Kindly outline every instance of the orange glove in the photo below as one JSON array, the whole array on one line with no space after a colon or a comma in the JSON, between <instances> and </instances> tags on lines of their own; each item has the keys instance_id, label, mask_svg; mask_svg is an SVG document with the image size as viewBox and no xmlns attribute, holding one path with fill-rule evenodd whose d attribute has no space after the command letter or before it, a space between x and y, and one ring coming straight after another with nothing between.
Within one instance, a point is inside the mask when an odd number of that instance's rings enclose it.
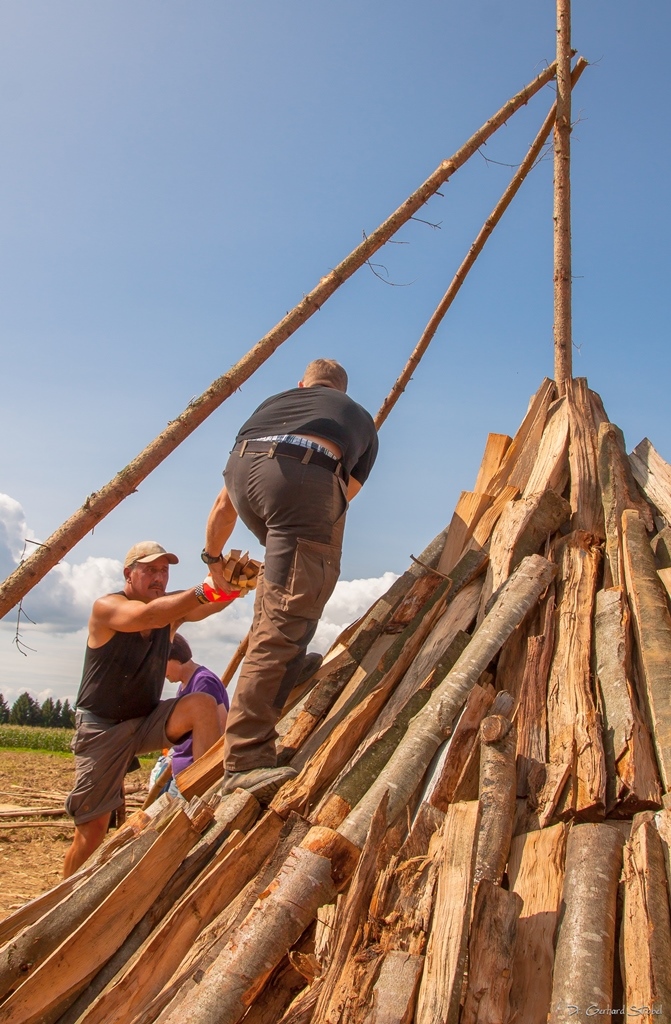
<instances>
[{"instance_id":1,"label":"orange glove","mask_svg":"<svg viewBox=\"0 0 671 1024\"><path fill-rule=\"evenodd\" d=\"M217 588L211 576L209 574L200 586L195 587L196 595L201 603L228 602L240 597L240 590L236 590L228 592L223 591Z\"/></svg>"}]
</instances>

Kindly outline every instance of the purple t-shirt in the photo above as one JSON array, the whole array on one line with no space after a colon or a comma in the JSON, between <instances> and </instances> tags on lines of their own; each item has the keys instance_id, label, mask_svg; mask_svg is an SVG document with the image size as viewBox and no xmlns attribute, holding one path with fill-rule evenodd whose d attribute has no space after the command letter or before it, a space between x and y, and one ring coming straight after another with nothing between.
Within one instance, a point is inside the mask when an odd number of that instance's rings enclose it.
<instances>
[{"instance_id":1,"label":"purple t-shirt","mask_svg":"<svg viewBox=\"0 0 671 1024\"><path fill-rule=\"evenodd\" d=\"M218 705L224 704L228 711L229 705L228 694L219 677L205 666L199 666L193 674L187 685L178 692L179 697L196 692L210 693L215 699ZM193 763L192 736L190 732L183 741L173 747L174 752L172 763L173 777Z\"/></svg>"}]
</instances>

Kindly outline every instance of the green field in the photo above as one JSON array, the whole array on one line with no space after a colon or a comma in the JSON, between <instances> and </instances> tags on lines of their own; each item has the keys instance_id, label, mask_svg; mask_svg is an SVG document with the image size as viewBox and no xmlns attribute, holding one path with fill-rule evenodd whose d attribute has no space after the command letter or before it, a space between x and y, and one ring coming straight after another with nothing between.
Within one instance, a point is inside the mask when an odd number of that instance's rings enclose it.
<instances>
[{"instance_id":1,"label":"green field","mask_svg":"<svg viewBox=\"0 0 671 1024\"><path fill-rule=\"evenodd\" d=\"M25 726L2 724L0 728L0 748L20 748L24 750L41 750L60 753L71 753L70 744L75 730L64 728L50 728L35 726Z\"/></svg>"}]
</instances>

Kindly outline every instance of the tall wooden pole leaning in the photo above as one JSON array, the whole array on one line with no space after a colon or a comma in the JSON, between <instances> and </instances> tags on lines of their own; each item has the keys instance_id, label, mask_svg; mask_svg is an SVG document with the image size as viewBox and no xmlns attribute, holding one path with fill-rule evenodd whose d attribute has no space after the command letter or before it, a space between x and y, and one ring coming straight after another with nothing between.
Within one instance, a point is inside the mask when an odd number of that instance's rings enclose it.
<instances>
[{"instance_id":1,"label":"tall wooden pole leaning","mask_svg":"<svg viewBox=\"0 0 671 1024\"><path fill-rule=\"evenodd\" d=\"M566 392L566 383L572 376L571 241L570 150L571 118L571 47L570 0L557 0L557 109L554 133L554 345L555 380L560 396Z\"/></svg>"},{"instance_id":2,"label":"tall wooden pole leaning","mask_svg":"<svg viewBox=\"0 0 671 1024\"><path fill-rule=\"evenodd\" d=\"M556 75L554 62L505 104L450 158L443 161L418 189L386 220L358 246L307 295L226 374L220 377L130 463L99 491L90 495L81 507L8 577L0 587L0 619L15 606L85 535L128 495L188 436L262 365L278 347L318 310L327 299L383 246L494 133L521 107Z\"/></svg>"},{"instance_id":3,"label":"tall wooden pole leaning","mask_svg":"<svg viewBox=\"0 0 671 1024\"><path fill-rule=\"evenodd\" d=\"M414 372L482 249L520 188L522 183L535 164L556 120L557 106L555 101L529 150L494 209L485 222L423 332L405 367L382 404L375 418L375 426L379 430L408 384ZM575 85L588 63L585 58L579 57L571 76L571 88Z\"/></svg>"}]
</instances>

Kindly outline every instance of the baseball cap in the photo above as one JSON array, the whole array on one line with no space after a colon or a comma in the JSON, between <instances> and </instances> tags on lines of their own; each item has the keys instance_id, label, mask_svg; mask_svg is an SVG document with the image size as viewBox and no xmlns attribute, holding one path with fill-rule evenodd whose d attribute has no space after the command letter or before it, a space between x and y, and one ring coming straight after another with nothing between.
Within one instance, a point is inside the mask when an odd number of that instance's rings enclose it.
<instances>
[{"instance_id":1,"label":"baseball cap","mask_svg":"<svg viewBox=\"0 0 671 1024\"><path fill-rule=\"evenodd\" d=\"M143 541L132 546L126 555L124 563L124 568L128 567L135 562L149 563L163 556L167 557L169 564L175 565L180 561L175 554L167 552L161 545L154 541Z\"/></svg>"}]
</instances>

